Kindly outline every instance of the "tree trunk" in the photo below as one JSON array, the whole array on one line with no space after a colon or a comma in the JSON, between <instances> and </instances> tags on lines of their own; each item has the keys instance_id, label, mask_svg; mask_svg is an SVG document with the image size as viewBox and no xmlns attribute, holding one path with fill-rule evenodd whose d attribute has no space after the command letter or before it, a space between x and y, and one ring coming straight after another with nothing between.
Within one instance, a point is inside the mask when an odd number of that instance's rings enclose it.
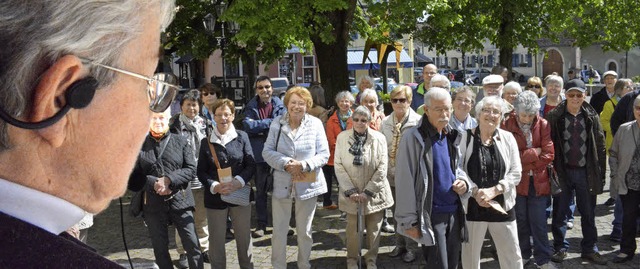
<instances>
[{"instance_id":1,"label":"tree trunk","mask_svg":"<svg viewBox=\"0 0 640 269\"><path fill-rule=\"evenodd\" d=\"M246 103L254 94L254 83L257 78L256 65L257 65L255 52L250 54L245 48L241 52L242 58L246 64L245 73L247 77L247 85L245 85L244 98Z\"/></svg>"},{"instance_id":2,"label":"tree trunk","mask_svg":"<svg viewBox=\"0 0 640 269\"><path fill-rule=\"evenodd\" d=\"M501 65L506 67L509 71L508 79L513 79L512 76L512 65L513 51L514 49L510 47L501 47L499 50L500 55L499 56L499 60Z\"/></svg>"},{"instance_id":3,"label":"tree trunk","mask_svg":"<svg viewBox=\"0 0 640 269\"><path fill-rule=\"evenodd\" d=\"M320 33L310 35L311 42L313 42L319 68L322 87L324 87L327 106L331 106L335 105L335 97L338 92L350 90L348 77L347 52L350 28L353 20L356 0L348 0L348 7L343 10L337 10L321 14L326 17L334 28L332 32L334 39L332 42L326 43L320 35Z\"/></svg>"}]
</instances>

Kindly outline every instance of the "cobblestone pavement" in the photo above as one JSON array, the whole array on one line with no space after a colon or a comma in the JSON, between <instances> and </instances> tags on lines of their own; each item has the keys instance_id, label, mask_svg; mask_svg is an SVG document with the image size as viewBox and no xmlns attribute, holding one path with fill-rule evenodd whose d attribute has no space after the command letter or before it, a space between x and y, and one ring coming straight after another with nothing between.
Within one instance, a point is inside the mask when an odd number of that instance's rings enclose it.
<instances>
[{"instance_id":1,"label":"cobblestone pavement","mask_svg":"<svg viewBox=\"0 0 640 269\"><path fill-rule=\"evenodd\" d=\"M311 264L313 268L346 268L345 228L346 223L338 219L340 214L340 210L325 210L321 208L322 203L318 203L318 207L313 223L313 237L314 243L311 256ZM124 266L129 267L123 244L120 222L120 210L118 201L114 201L106 211L95 217L94 226L90 229L88 243L104 256ZM141 218L132 218L127 214L128 196L122 198L124 204L124 224L126 229L125 233L130 254L136 268L154 268L154 257L148 233ZM580 258L579 245L582 237L579 215L576 210L575 228L567 232L567 238L571 245L567 258L558 268L618 268L623 269L640 268L640 255L636 255L633 260L622 265L609 263L605 267L589 263ZM602 255L609 259L613 258L619 249L619 244L608 240L611 229L611 222L613 218L613 208L602 205L609 196L608 192L598 196L596 212L596 223L598 230L598 246ZM421 253L413 263L405 263L398 258L390 258L386 255L393 249L393 235L383 233L378 259L378 268L426 268ZM270 262L271 252L271 226L266 236L254 240L253 249L255 268L271 268ZM238 268L235 241L228 239L226 244L228 268ZM297 254L295 235L288 238L288 268L296 268L295 259ZM481 268L499 268L497 261L493 259L489 251L483 251ZM170 233L170 248L175 250L174 235L174 229ZM172 249L171 254L174 260L178 258L177 253ZM640 245L640 238L636 238L636 242ZM209 264L205 264L205 268L210 268ZM255 217L253 221L255 226Z\"/></svg>"}]
</instances>

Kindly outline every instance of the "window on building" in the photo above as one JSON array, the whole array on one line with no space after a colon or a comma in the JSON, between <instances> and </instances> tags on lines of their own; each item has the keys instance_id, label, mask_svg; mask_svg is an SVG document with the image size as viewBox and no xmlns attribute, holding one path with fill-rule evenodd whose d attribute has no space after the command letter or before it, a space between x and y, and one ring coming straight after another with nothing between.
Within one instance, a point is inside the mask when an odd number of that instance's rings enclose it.
<instances>
[{"instance_id":1,"label":"window on building","mask_svg":"<svg viewBox=\"0 0 640 269\"><path fill-rule=\"evenodd\" d=\"M306 83L310 83L316 80L315 75L316 71L315 58L313 55L306 55L308 56L303 56L303 82Z\"/></svg>"}]
</instances>

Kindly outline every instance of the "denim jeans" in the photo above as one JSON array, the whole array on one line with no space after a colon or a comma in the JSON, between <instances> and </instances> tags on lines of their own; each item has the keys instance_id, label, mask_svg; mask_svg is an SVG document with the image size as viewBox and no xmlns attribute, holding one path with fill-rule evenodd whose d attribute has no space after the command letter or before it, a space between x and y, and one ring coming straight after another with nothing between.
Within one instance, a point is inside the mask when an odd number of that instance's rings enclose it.
<instances>
[{"instance_id":1,"label":"denim jeans","mask_svg":"<svg viewBox=\"0 0 640 269\"><path fill-rule=\"evenodd\" d=\"M260 163L256 163L255 183L256 185L255 201L257 221L258 227L266 227L268 223L268 217L269 213L267 207L267 184L266 180L271 171L271 167L265 162Z\"/></svg>"},{"instance_id":2,"label":"denim jeans","mask_svg":"<svg viewBox=\"0 0 640 269\"><path fill-rule=\"evenodd\" d=\"M621 198L618 194L615 198L614 217L612 224L613 227L610 236L611 238L620 239L622 235L623 210Z\"/></svg>"},{"instance_id":3,"label":"denim jeans","mask_svg":"<svg viewBox=\"0 0 640 269\"><path fill-rule=\"evenodd\" d=\"M529 259L532 255L532 249L535 254L536 264L541 265L545 264L549 261L553 251L550 246L547 231L547 219L545 216L545 209L550 200L550 196L536 196L535 188L533 182L530 183L528 196L517 195L516 199L516 203L515 207L519 241L521 253L523 259ZM530 237L533 237L533 249L531 244Z\"/></svg>"},{"instance_id":4,"label":"denim jeans","mask_svg":"<svg viewBox=\"0 0 640 269\"><path fill-rule=\"evenodd\" d=\"M595 217L596 195L592 195L589 190L589 184L587 180L587 172L586 168L576 169L571 169L567 168L565 180L567 189L554 197L553 206L554 206L551 230L554 238L554 249L557 251L562 249L567 250L570 246L566 239L567 221L567 215L570 210L570 202L573 192L575 192L576 202L577 209L580 213L583 238L581 242L581 252L584 254L589 254L599 251L596 245L597 239L597 230L595 224Z\"/></svg>"},{"instance_id":5,"label":"denim jeans","mask_svg":"<svg viewBox=\"0 0 640 269\"><path fill-rule=\"evenodd\" d=\"M620 245L620 252L629 255L633 256L637 248L635 238L638 224L637 220L640 216L640 191L636 191L629 189L627 195L620 195L619 197L622 202L623 206L624 217L622 221L622 237Z\"/></svg>"}]
</instances>

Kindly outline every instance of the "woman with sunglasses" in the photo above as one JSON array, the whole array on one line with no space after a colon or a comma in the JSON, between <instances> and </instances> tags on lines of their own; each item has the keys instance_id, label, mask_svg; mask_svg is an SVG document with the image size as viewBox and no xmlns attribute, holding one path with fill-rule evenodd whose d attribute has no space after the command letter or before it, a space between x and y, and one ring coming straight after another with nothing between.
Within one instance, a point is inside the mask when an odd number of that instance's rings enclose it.
<instances>
[{"instance_id":1,"label":"woman with sunglasses","mask_svg":"<svg viewBox=\"0 0 640 269\"><path fill-rule=\"evenodd\" d=\"M203 118L207 119L209 124L215 124L213 112L210 111L210 109L216 102L221 96L221 89L217 86L211 83L204 83L199 89L202 99L203 105L200 111Z\"/></svg>"},{"instance_id":2,"label":"woman with sunglasses","mask_svg":"<svg viewBox=\"0 0 640 269\"><path fill-rule=\"evenodd\" d=\"M361 232L357 227L357 213L361 210L363 225L367 231L368 251L364 256L367 268L377 268L376 263L380 238L380 231L386 208L392 206L394 202L389 184L387 180L387 145L384 135L370 128L368 124L371 120L370 110L363 106L358 106L352 114L353 128L345 131L338 135L334 162L336 175L340 185L339 205L341 210L347 213L346 241L347 247L347 269L358 268L359 246Z\"/></svg>"},{"instance_id":3,"label":"woman with sunglasses","mask_svg":"<svg viewBox=\"0 0 640 269\"><path fill-rule=\"evenodd\" d=\"M540 78L538 77L534 76L530 78L529 77L525 90L529 90L534 92L539 97L537 98L542 98L544 95L544 89L542 86L542 82Z\"/></svg>"},{"instance_id":4,"label":"woman with sunglasses","mask_svg":"<svg viewBox=\"0 0 640 269\"><path fill-rule=\"evenodd\" d=\"M393 193L395 196L395 183L394 179L395 171L395 162L396 154L400 139L405 131L417 124L421 117L410 107L412 100L412 89L408 86L401 85L394 88L390 94L392 104L393 112L383 120L381 131L385 136L388 147L388 154L389 160L388 162L387 177ZM395 258L401 255L404 262L412 262L415 258L418 247L414 240L408 240L400 234L396 233L395 238L396 248L388 255ZM391 211L395 211L393 206Z\"/></svg>"},{"instance_id":5,"label":"woman with sunglasses","mask_svg":"<svg viewBox=\"0 0 640 269\"><path fill-rule=\"evenodd\" d=\"M547 94L539 100L541 105L540 110L540 116L544 118L544 115L558 106L565 98L563 92L563 81L562 77L555 75L550 75L545 78L546 92L547 90Z\"/></svg>"}]
</instances>

